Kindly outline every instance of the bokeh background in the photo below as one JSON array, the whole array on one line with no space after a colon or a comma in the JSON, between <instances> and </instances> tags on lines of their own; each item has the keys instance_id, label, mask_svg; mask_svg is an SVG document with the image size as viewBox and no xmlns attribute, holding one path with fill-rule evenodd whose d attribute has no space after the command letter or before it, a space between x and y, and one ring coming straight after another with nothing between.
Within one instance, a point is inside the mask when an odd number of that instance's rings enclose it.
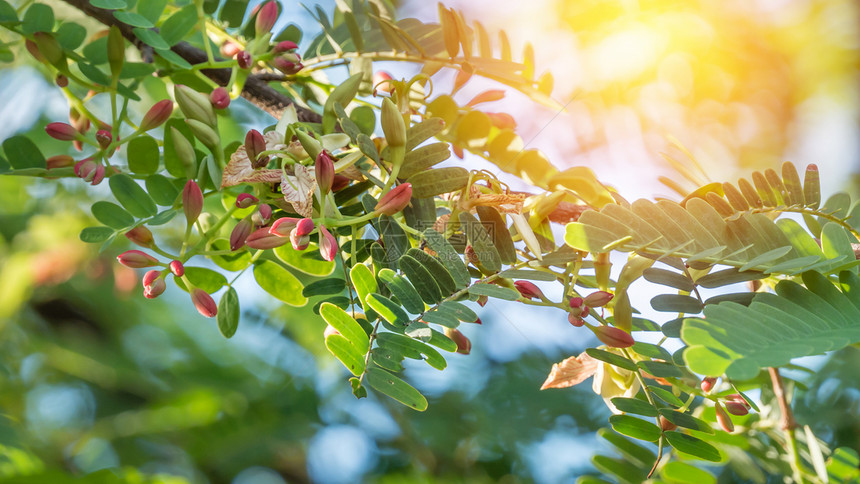
<instances>
[{"instance_id":1,"label":"bokeh background","mask_svg":"<svg viewBox=\"0 0 860 484\"><path fill-rule=\"evenodd\" d=\"M90 224L88 205L109 195L105 187L3 176L0 180L0 482L96 482L233 483L569 482L593 470L588 457L605 447L594 434L609 413L587 384L568 390L538 391L552 364L591 344L558 313L493 303L480 312L484 324L462 328L472 342L472 354L450 356L448 369L441 373L422 365L408 365L407 376L430 400L430 410L418 414L382 398L353 399L344 369L324 350L322 321L307 308L287 308L239 281L244 310L237 335L225 341L212 320L203 319L175 287L156 301L143 300L137 274L114 263L115 254L128 248L119 241L103 254L77 240L80 229ZM512 113L528 146L543 149L558 168L586 165L629 198L677 195L656 180L663 175L695 188L671 168L664 155L688 164L690 155L704 168L699 177L730 182L754 169L773 168L784 160L820 165L825 196L840 190L858 195L853 179L858 167L858 62L860 58L860 7L852 0L723 0L719 1L619 0L532 0L525 2L459 0L446 2L493 31L506 30L516 53L526 42L533 44L538 72L549 70L556 80L553 96L565 110L540 107L514 92L487 109ZM801 376L813 391L797 390L797 417L833 445L860 447L860 399L857 349L851 348L815 361L816 373ZM50 155L68 148L44 135L44 123L66 120L69 105L18 45L15 60L0 67L0 139L26 132ZM273 122L244 103L232 104L234 137ZM436 4L415 0L400 3L401 16L435 21ZM283 20L307 26L306 42L315 29L304 8L283 1ZM456 96L463 103L494 84L473 79ZM419 68L384 66L407 78ZM722 471L723 482L740 481L729 467ZM443 74L437 80L441 92L452 79ZM14 40L7 32L0 32L2 42ZM318 3L330 11L335 2Z\"/></svg>"}]
</instances>

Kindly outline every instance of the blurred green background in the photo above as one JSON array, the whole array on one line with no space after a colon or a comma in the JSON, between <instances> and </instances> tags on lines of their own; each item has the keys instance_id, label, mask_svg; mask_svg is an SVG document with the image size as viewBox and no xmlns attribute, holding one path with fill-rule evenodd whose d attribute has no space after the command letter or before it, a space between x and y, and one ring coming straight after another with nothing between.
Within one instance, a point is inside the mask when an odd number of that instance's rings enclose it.
<instances>
[{"instance_id":1,"label":"blurred green background","mask_svg":"<svg viewBox=\"0 0 860 484\"><path fill-rule=\"evenodd\" d=\"M570 482L592 469L588 457L609 447L594 435L610 413L588 385L565 390L537 391L552 365L594 342L579 340L562 315L513 305L489 305L480 313L484 324L462 329L472 341L472 355L450 355L448 369L441 373L421 365L407 365L407 376L429 397L430 409L419 414L383 398L354 399L346 371L323 348L323 322L307 308L295 309L278 304L244 278L237 285L244 309L237 335L225 341L212 321L198 315L184 293L172 287L157 301L142 298L139 273L115 264L115 254L132 247L120 240L102 254L77 239L81 229L91 224L89 205L110 195L105 186L89 187L77 180L38 180L0 176L0 482L43 483L88 482L232 483ZM657 161L669 135L677 137L721 177L741 168L762 168L793 154L797 163L821 162L826 188L857 191L847 177L857 169L857 77L860 13L853 2L773 1L765 2L586 2L536 1L516 25L504 12L523 12L523 6L504 4L484 23L524 38L549 19L560 37L534 37L539 64L554 71L559 99L578 93L576 104L544 133L544 123L555 113L538 112L533 122L525 103L502 104L520 119L525 138L544 134L534 142L562 166L581 163L626 176L603 175L607 182L640 191L657 192L656 176L667 169ZM672 49L654 51L651 67L616 71L625 58L615 59L602 71L565 78L558 41L572 42L571 59L625 29L638 29L672 12L709 24L712 48L679 57ZM798 388L796 417L833 446L844 445L860 450L860 389L857 348L809 362L818 371L799 376L810 389ZM0 139L25 132L48 155L63 153L68 147L44 135L45 123L65 120L69 109L62 96L17 45L15 61L0 70ZM235 102L230 109L236 123L226 128L238 140L249 127L260 128L272 122L246 104ZM681 59L692 67L682 94L667 96ZM405 2L404 13L432 21L436 13L420 2ZM453 2L474 18L488 15L485 3ZM287 7L292 22L308 18L300 8ZM727 467L721 482L742 482ZM659 87L665 97L648 97Z\"/></svg>"}]
</instances>

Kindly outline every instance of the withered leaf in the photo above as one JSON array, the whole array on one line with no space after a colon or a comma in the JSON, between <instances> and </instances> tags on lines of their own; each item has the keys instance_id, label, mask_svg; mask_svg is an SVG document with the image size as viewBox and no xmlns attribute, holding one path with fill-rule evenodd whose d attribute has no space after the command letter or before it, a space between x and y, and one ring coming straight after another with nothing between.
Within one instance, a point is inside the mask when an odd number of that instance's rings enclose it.
<instances>
[{"instance_id":1,"label":"withered leaf","mask_svg":"<svg viewBox=\"0 0 860 484\"><path fill-rule=\"evenodd\" d=\"M543 390L549 388L567 388L579 384L593 375L601 362L592 358L584 353L582 353L578 356L568 358L559 363L554 364L548 377L539 389Z\"/></svg>"}]
</instances>

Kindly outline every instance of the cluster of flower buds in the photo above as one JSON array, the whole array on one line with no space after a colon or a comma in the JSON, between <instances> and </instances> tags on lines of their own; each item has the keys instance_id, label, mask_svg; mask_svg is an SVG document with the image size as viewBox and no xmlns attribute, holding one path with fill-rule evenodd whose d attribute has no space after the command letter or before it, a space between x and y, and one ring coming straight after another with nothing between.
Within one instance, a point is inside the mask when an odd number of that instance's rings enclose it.
<instances>
[{"instance_id":1,"label":"cluster of flower buds","mask_svg":"<svg viewBox=\"0 0 860 484\"><path fill-rule=\"evenodd\" d=\"M283 245L287 242L282 238L269 232L272 227L268 226L273 212L271 206L267 204L259 204L257 210L239 221L231 233L230 240L230 248L234 251L246 245L251 248L263 250L275 248ZM237 207L244 208L260 203L255 197L245 193L246 197L237 198Z\"/></svg>"},{"instance_id":2,"label":"cluster of flower buds","mask_svg":"<svg viewBox=\"0 0 860 484\"><path fill-rule=\"evenodd\" d=\"M513 283L515 288L518 290L522 297L529 299L535 299L544 300L545 297L541 290L533 283L528 281L522 280L518 280Z\"/></svg>"},{"instance_id":3,"label":"cluster of flower buds","mask_svg":"<svg viewBox=\"0 0 860 484\"><path fill-rule=\"evenodd\" d=\"M97 185L102 182L106 174L106 170L105 166L95 163L91 158L87 158L78 162L74 166L74 174L91 185Z\"/></svg>"},{"instance_id":4,"label":"cluster of flower buds","mask_svg":"<svg viewBox=\"0 0 860 484\"><path fill-rule=\"evenodd\" d=\"M291 41L280 41L273 49L273 53L277 55L271 62L286 75L293 75L299 72L303 67L300 54L294 51L298 48L297 44Z\"/></svg>"},{"instance_id":5,"label":"cluster of flower buds","mask_svg":"<svg viewBox=\"0 0 860 484\"><path fill-rule=\"evenodd\" d=\"M298 219L289 217L284 217L275 221L269 229L269 233L274 236L282 238L289 237L292 247L296 250L304 250L308 247L310 240L310 235L315 227L313 220L309 218ZM334 242L335 249L336 251L336 242Z\"/></svg>"}]
</instances>

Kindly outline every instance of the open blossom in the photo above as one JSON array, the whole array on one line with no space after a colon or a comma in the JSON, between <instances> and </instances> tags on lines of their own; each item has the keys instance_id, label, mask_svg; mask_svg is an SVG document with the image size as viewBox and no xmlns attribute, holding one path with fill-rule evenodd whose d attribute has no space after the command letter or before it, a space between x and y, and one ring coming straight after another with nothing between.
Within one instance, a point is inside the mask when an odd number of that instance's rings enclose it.
<instances>
[{"instance_id":1,"label":"open blossom","mask_svg":"<svg viewBox=\"0 0 860 484\"><path fill-rule=\"evenodd\" d=\"M640 384L635 373L604 362L600 362L597 367L594 377L593 384L593 391L601 396L609 409L614 413L619 414L621 413L614 405L611 401L612 398L619 397L631 398L637 394L640 388ZM611 348L601 348L614 353L620 354L620 352Z\"/></svg>"}]
</instances>

